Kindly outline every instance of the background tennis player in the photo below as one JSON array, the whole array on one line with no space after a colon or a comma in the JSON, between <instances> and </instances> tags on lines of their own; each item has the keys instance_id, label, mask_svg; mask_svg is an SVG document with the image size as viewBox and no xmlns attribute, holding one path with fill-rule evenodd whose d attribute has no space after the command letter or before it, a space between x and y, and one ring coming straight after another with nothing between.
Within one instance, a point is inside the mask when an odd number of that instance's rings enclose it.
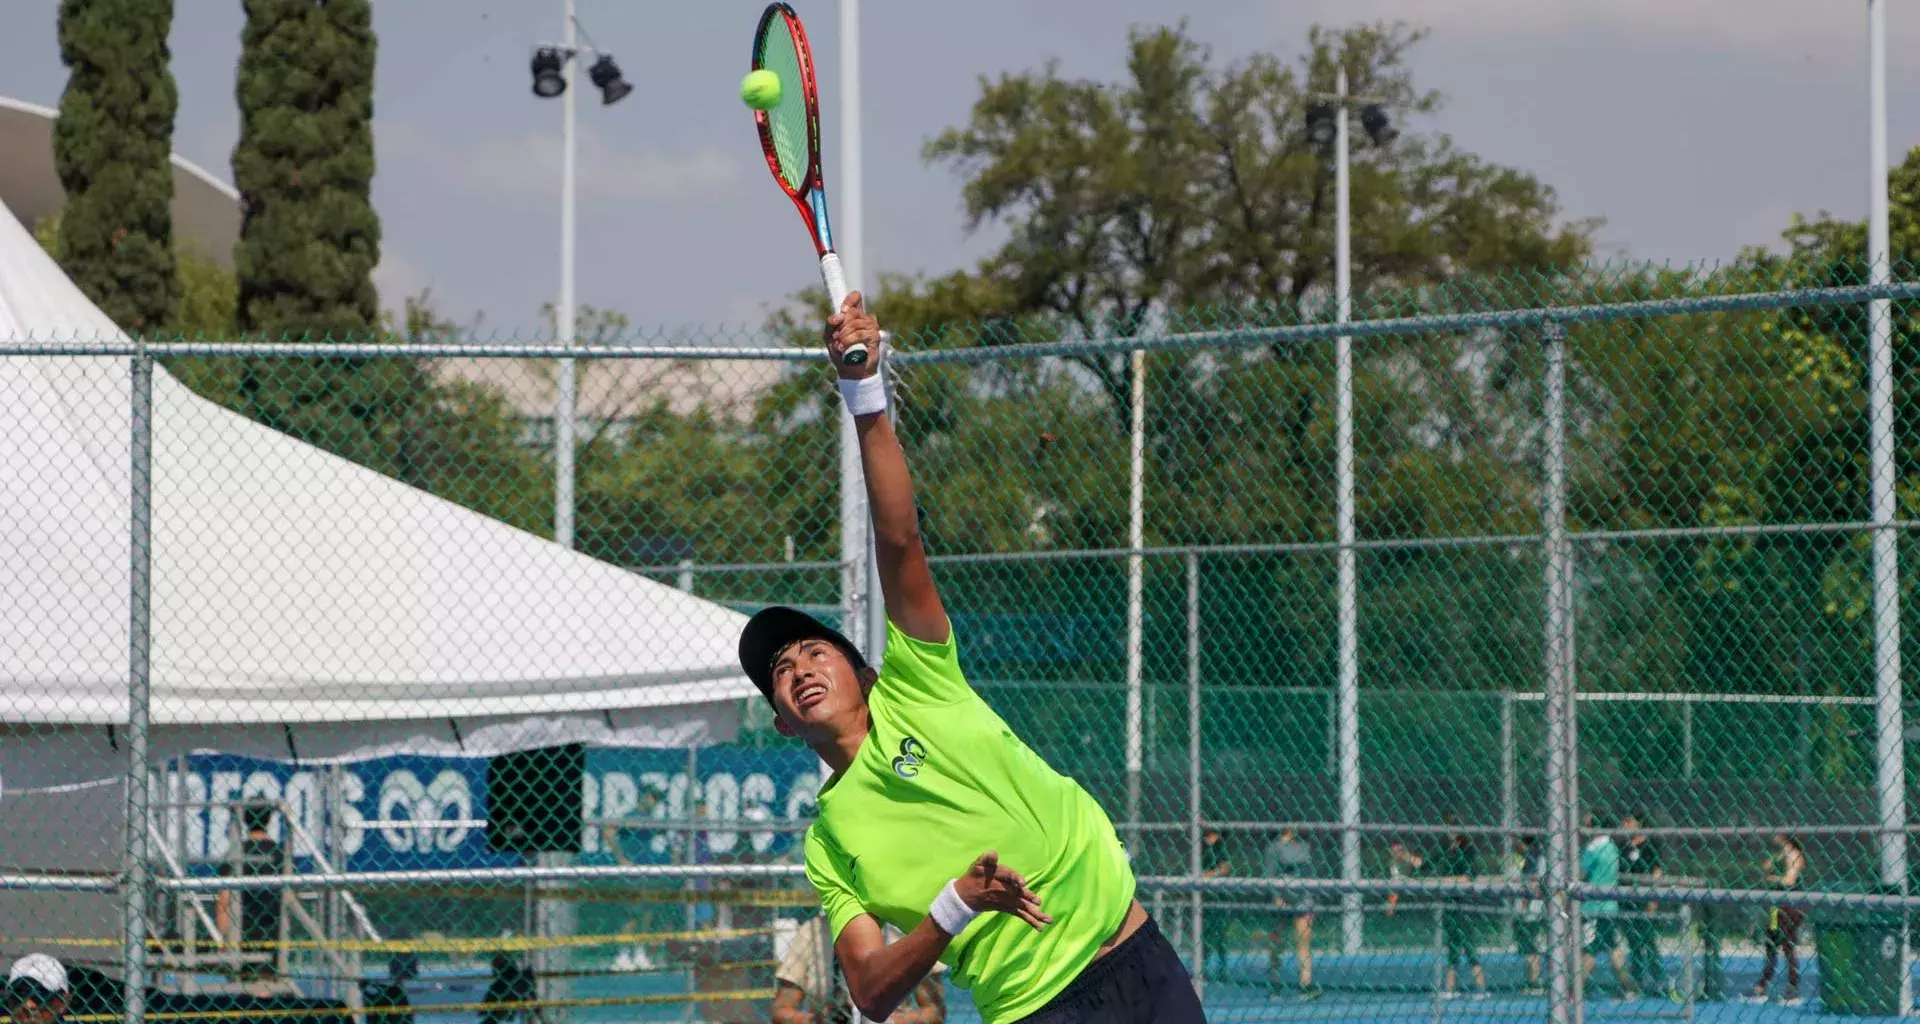
<instances>
[{"instance_id":1,"label":"background tennis player","mask_svg":"<svg viewBox=\"0 0 1920 1024\"><path fill-rule=\"evenodd\" d=\"M7 1009L12 1024L56 1024L64 1019L71 1002L71 989L68 972L58 960L46 954L34 953L22 957L11 967L7 990Z\"/></svg>"},{"instance_id":2,"label":"background tennis player","mask_svg":"<svg viewBox=\"0 0 1920 1024\"><path fill-rule=\"evenodd\" d=\"M877 673L842 635L795 609L772 607L752 617L740 640L741 664L773 705L778 730L804 740L831 769L805 842L807 874L821 896L853 1001L867 1018L886 1019L938 961L948 963L955 983L970 990L985 1023L1147 1021L1181 1024L1205 1019L1184 965L1135 898L1135 878L1109 818L1084 788L1046 765L970 687L961 671L955 637L926 562L907 463L889 418L878 358L849 367L841 357L850 345L879 353L882 333L856 291L827 323L827 348L858 431L888 625L884 662ZM883 941L883 921L906 933L896 944Z\"/></svg>"}]
</instances>

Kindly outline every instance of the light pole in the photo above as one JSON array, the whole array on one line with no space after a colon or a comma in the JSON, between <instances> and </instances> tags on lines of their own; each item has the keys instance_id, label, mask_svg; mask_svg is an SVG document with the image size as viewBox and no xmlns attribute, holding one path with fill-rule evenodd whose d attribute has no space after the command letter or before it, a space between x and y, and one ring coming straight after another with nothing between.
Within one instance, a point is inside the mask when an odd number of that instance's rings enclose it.
<instances>
[{"instance_id":1,"label":"light pole","mask_svg":"<svg viewBox=\"0 0 1920 1024\"><path fill-rule=\"evenodd\" d=\"M560 343L569 350L576 344L577 323L575 295L576 91L573 87L575 60L586 53L596 57L588 72L590 82L601 91L603 105L612 105L632 92L632 86L625 82L612 55L577 43L581 32L573 0L564 0L563 42L558 45L542 44L531 59L532 89L537 98L562 99L561 283L555 325ZM574 546L576 366L572 358L559 360L554 428L555 462L555 541L568 549ZM565 972L568 958L565 949L548 949L535 954L540 999L547 1002L565 994L555 976ZM542 898L535 905L536 932L542 936L566 935L575 932L570 903ZM560 863L566 854L545 853L538 856L542 866Z\"/></svg>"},{"instance_id":2,"label":"light pole","mask_svg":"<svg viewBox=\"0 0 1920 1024\"><path fill-rule=\"evenodd\" d=\"M886 621L857 432L853 417L840 402L839 445L839 473L842 550L843 611L845 632L860 647L870 664L881 664L886 640ZM861 290L870 308L873 296L865 293L861 62L859 0L840 0L840 101L841 152L840 223L836 226L843 271L850 290ZM883 348L876 371L883 376L887 373ZM855 1009L852 1024L866 1024L865 1017ZM820 770L823 781L831 773L822 760Z\"/></svg>"},{"instance_id":3,"label":"light pole","mask_svg":"<svg viewBox=\"0 0 1920 1024\"><path fill-rule=\"evenodd\" d=\"M1890 302L1874 298L1868 308L1870 486L1875 663L1877 790L1882 831L1879 837L1882 885L1903 895L1907 889L1905 729L1902 696L1900 589L1897 537L1893 529L1897 510L1895 454L1895 405ZM1886 0L1868 0L1870 170L1867 260L1870 285L1881 286L1891 283L1886 76ZM1911 1004L1911 982L1903 971L1898 1006L1903 1015ZM1903 926L1900 963L1904 963L1908 937Z\"/></svg>"},{"instance_id":4,"label":"light pole","mask_svg":"<svg viewBox=\"0 0 1920 1024\"><path fill-rule=\"evenodd\" d=\"M1353 417L1354 386L1351 337L1343 333L1336 344L1336 424L1338 621L1337 750L1342 879L1357 882L1361 874L1359 839L1360 796L1357 671L1357 583ZM1397 135L1381 101L1349 94L1345 66L1337 69L1335 93L1317 95L1308 113L1308 137L1316 143L1334 146L1336 166L1336 225L1335 282L1336 322L1345 325L1351 320L1350 140L1349 107L1362 103L1362 125L1376 146L1387 146ZM1350 954L1360 951L1363 920L1358 892L1343 896L1342 949Z\"/></svg>"},{"instance_id":5,"label":"light pole","mask_svg":"<svg viewBox=\"0 0 1920 1024\"><path fill-rule=\"evenodd\" d=\"M576 57L591 53L597 58L589 70L590 81L602 91L603 105L613 105L632 91L610 54L576 44L580 28L574 13L575 0L564 0L563 43L537 47L531 63L534 95L543 99L560 98L562 102L561 280L555 328L562 346L571 349L576 343L577 324L575 294L576 92L572 87ZM562 358L558 366L554 437L556 478L554 528L556 542L571 549L574 542L574 521L576 368L574 359Z\"/></svg>"}]
</instances>

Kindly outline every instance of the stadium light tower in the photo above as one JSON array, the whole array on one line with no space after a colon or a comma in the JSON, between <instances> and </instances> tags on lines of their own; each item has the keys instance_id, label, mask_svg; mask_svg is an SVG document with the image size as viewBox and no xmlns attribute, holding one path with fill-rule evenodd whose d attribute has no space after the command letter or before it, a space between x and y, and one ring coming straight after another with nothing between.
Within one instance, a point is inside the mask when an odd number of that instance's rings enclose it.
<instances>
[{"instance_id":1,"label":"stadium light tower","mask_svg":"<svg viewBox=\"0 0 1920 1024\"><path fill-rule=\"evenodd\" d=\"M1876 684L1876 778L1882 831L1879 837L1881 881L1888 891L1906 893L1908 885L1906 759L1901 654L1901 587L1897 537L1893 528L1898 511L1894 394L1893 337L1890 301L1879 297L1868 302L1869 375L1870 509L1872 520L1873 642ZM1891 284L1886 59L1886 0L1868 0L1869 98L1869 170L1868 271L1871 286ZM1911 980L1903 973L1898 998L1898 1012L1906 1014L1912 1003ZM1899 962L1904 963L1910 936L1902 927Z\"/></svg>"},{"instance_id":2,"label":"stadium light tower","mask_svg":"<svg viewBox=\"0 0 1920 1024\"><path fill-rule=\"evenodd\" d=\"M578 58L588 54L596 58L588 71L589 81L601 91L603 105L612 106L632 92L611 55L593 48L590 37L583 48L577 39L583 32L575 15L575 0L563 0L563 40L559 45L543 44L536 49L530 67L534 96L543 99L562 99L561 281L556 320L559 340L569 350L577 344L577 315L575 299L576 153L576 89L572 88ZM574 547L576 372L574 359L562 358L558 367L556 408L554 417L555 489L554 540L566 548ZM569 957L564 948L537 951L537 997L547 1001L565 993L565 983L555 976L565 974ZM577 930L571 905L544 897L536 902L536 931L541 937L571 935ZM564 854L539 854L542 866L557 864Z\"/></svg>"},{"instance_id":3,"label":"stadium light tower","mask_svg":"<svg viewBox=\"0 0 1920 1024\"><path fill-rule=\"evenodd\" d=\"M1350 335L1339 336L1336 351L1336 391L1338 614L1337 761L1343 880L1357 881L1361 875L1359 839L1360 791L1358 748L1357 635L1357 585L1353 416L1353 367ZM1336 320L1343 325L1351 320L1350 108L1361 105L1361 125L1376 146L1384 147L1398 137L1382 100L1350 94L1345 66L1337 70L1335 93L1314 95L1307 117L1307 137L1318 145L1333 145L1336 165ZM1362 915L1357 892L1343 897L1342 950L1358 952L1362 936Z\"/></svg>"},{"instance_id":4,"label":"stadium light tower","mask_svg":"<svg viewBox=\"0 0 1920 1024\"><path fill-rule=\"evenodd\" d=\"M539 45L531 59L532 89L537 98L563 100L562 131L561 277L556 326L560 343L569 349L576 344L577 323L575 297L576 91L571 86L578 57L589 54L596 57L588 72L590 82L601 91L603 105L612 105L632 92L612 55L577 43L577 36L583 33L574 12L575 0L564 0L563 43ZM556 469L554 531L556 542L571 549L574 545L575 421L576 368L573 359L562 359L558 368L554 444Z\"/></svg>"}]
</instances>

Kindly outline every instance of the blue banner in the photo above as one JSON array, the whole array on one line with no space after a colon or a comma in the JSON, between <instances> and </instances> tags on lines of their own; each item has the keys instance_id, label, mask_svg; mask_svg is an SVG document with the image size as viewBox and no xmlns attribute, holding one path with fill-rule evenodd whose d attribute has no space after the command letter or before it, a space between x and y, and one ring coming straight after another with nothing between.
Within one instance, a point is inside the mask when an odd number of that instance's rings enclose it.
<instances>
[{"instance_id":1,"label":"blue banner","mask_svg":"<svg viewBox=\"0 0 1920 1024\"><path fill-rule=\"evenodd\" d=\"M488 760L480 757L391 756L333 766L315 766L233 755L206 754L189 757L173 801L196 806L170 808L164 827L194 874L210 874L230 858L237 836L235 801L275 800L287 805L298 827L276 818L270 833L305 872L321 868L312 855L316 847L349 871L416 870L517 866L527 858L490 851L486 836ZM804 748L764 750L719 746L694 751L654 749L588 749L581 795L584 826L578 864L657 864L730 860L757 862L791 855L801 833L769 826L812 819L819 782L817 757ZM665 826L689 818L712 825L694 832L690 852L687 832Z\"/></svg>"}]
</instances>

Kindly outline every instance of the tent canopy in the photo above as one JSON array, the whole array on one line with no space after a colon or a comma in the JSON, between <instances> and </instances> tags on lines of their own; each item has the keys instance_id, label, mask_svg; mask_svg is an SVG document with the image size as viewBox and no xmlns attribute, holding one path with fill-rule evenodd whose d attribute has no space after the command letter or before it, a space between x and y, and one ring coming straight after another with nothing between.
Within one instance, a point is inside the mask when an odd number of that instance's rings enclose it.
<instances>
[{"instance_id":1,"label":"tent canopy","mask_svg":"<svg viewBox=\"0 0 1920 1024\"><path fill-rule=\"evenodd\" d=\"M205 401L157 367L152 390L151 714L159 756L171 747L259 748L285 750L298 729L300 754L313 757L440 747L513 749L566 739L642 746L720 740L734 728L736 699L757 694L736 663L741 614L572 551L322 451ZM0 566L0 721L15 726L102 726L127 722L130 599L131 371L124 357L5 356L6 346L123 338L10 213L0 216Z\"/></svg>"}]
</instances>

